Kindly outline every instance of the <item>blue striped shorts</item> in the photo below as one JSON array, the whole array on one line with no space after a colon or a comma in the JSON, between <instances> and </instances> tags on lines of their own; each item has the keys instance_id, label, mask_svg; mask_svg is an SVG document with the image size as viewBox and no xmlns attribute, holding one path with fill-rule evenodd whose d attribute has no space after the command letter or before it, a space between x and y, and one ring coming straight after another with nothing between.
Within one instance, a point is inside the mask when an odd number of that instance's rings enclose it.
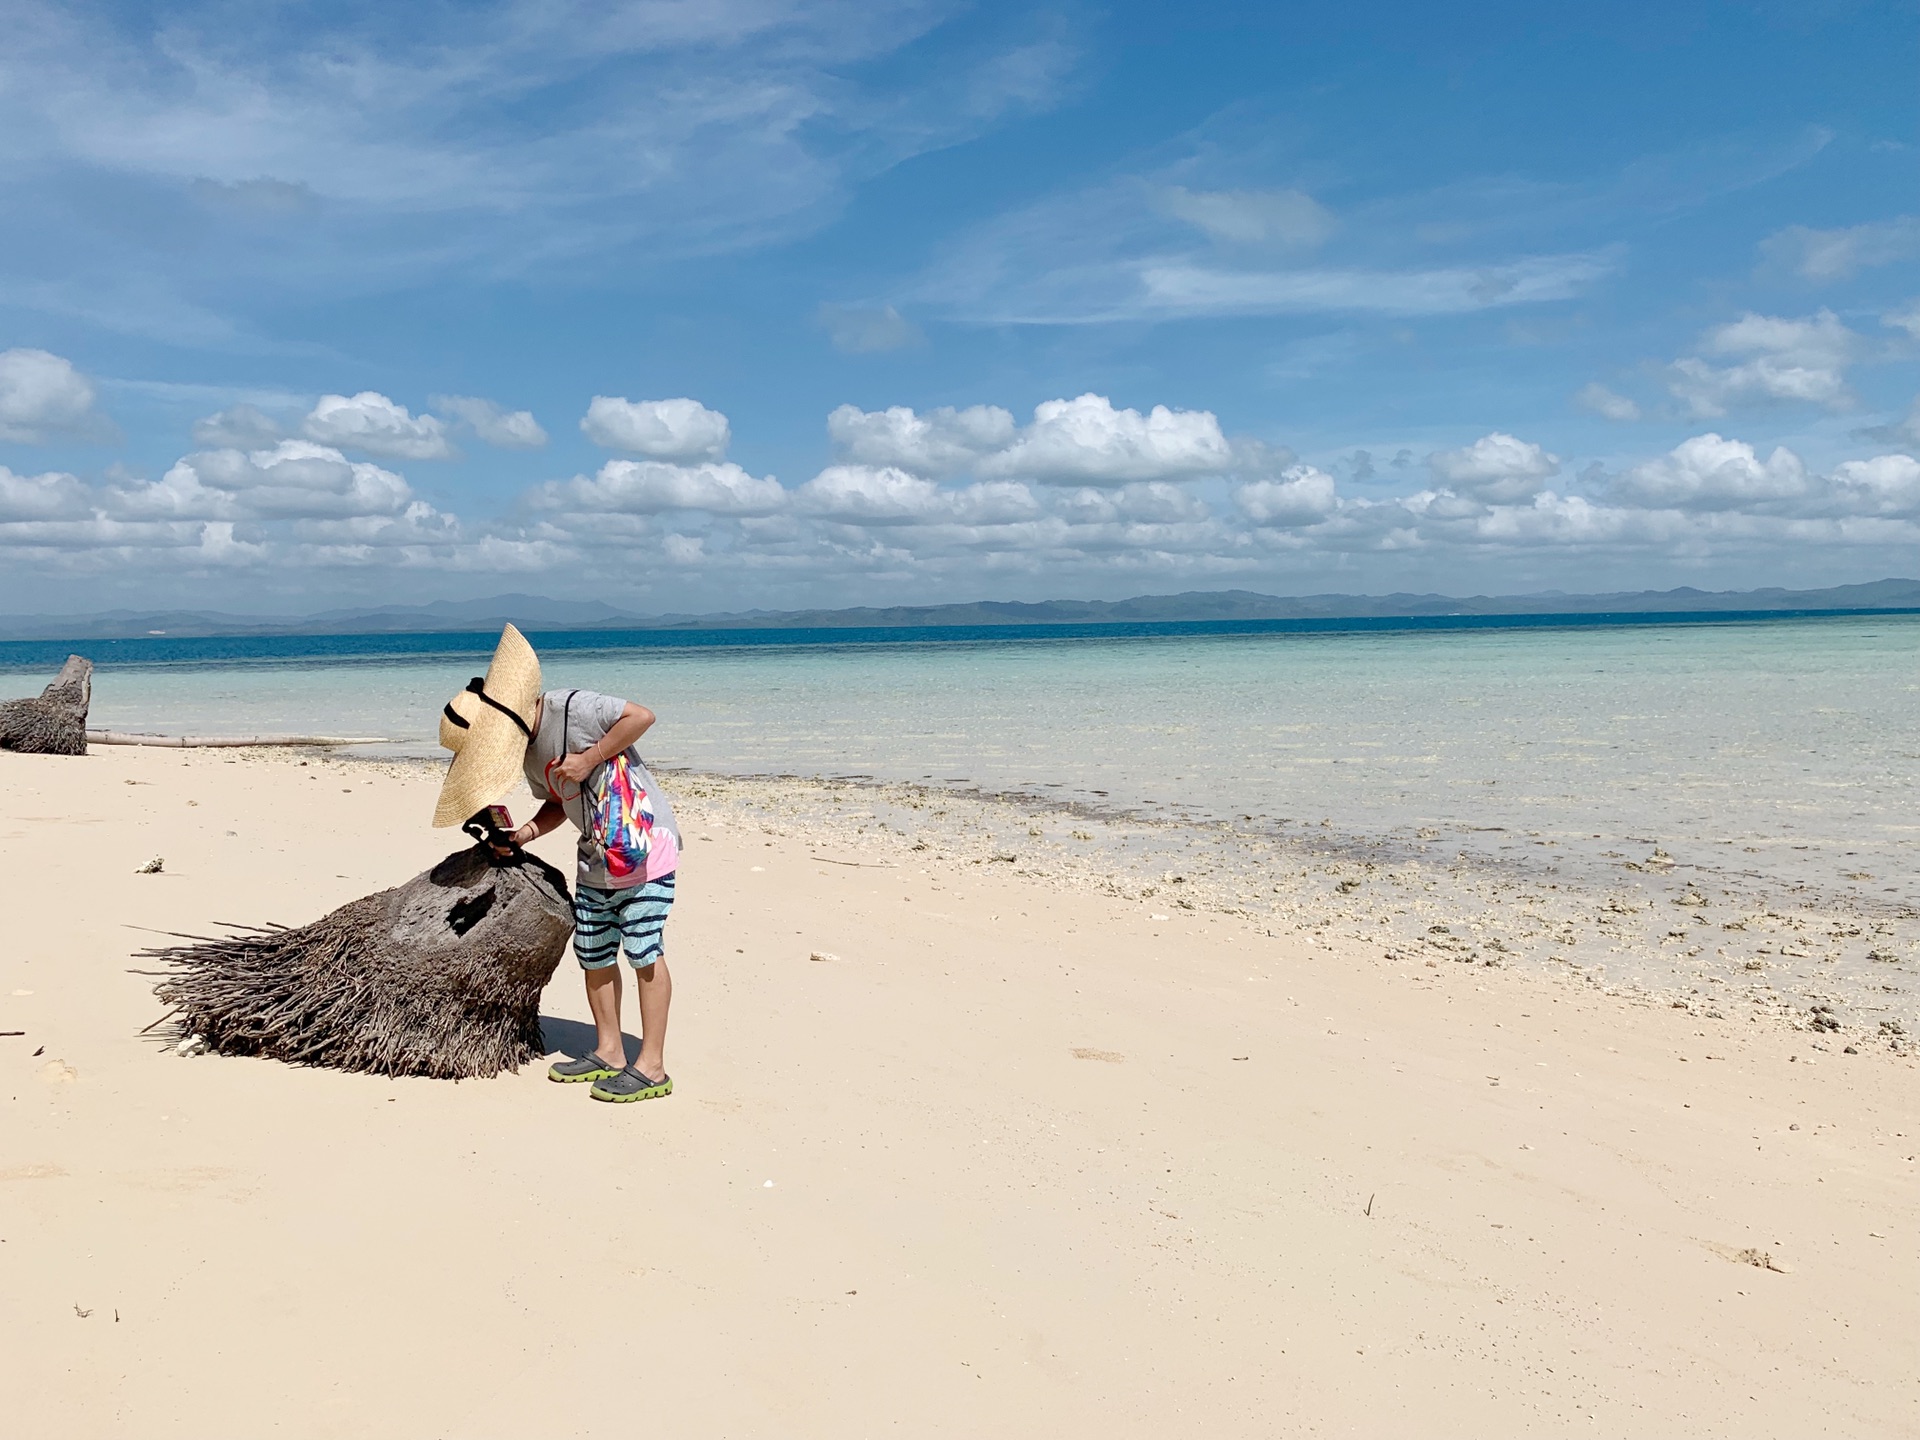
<instances>
[{"instance_id":1,"label":"blue striped shorts","mask_svg":"<svg viewBox=\"0 0 1920 1440\"><path fill-rule=\"evenodd\" d=\"M671 873L640 886L611 890L577 883L575 888L573 941L576 957L584 970L602 969L615 963L622 952L634 968L648 968L664 953L663 929L674 898L675 875Z\"/></svg>"}]
</instances>

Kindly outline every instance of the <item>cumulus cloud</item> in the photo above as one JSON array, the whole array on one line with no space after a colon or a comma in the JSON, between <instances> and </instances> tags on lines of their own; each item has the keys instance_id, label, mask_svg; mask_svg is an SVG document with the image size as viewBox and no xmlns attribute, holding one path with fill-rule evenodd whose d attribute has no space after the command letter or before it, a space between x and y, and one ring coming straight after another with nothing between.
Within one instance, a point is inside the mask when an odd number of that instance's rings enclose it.
<instances>
[{"instance_id":1,"label":"cumulus cloud","mask_svg":"<svg viewBox=\"0 0 1920 1440\"><path fill-rule=\"evenodd\" d=\"M924 343L925 335L893 306L873 307L847 306L823 303L816 312L819 323L826 329L835 348L845 353L875 353L893 351Z\"/></svg>"},{"instance_id":2,"label":"cumulus cloud","mask_svg":"<svg viewBox=\"0 0 1920 1440\"><path fill-rule=\"evenodd\" d=\"M986 456L1007 448L1015 438L1016 426L1011 412L996 406L978 405L960 409L945 406L922 414L904 406L869 412L844 404L828 415L828 434L837 449L848 460L868 466L896 466L922 475L943 476L965 470Z\"/></svg>"},{"instance_id":3,"label":"cumulus cloud","mask_svg":"<svg viewBox=\"0 0 1920 1440\"><path fill-rule=\"evenodd\" d=\"M1036 407L1033 423L1021 432L1010 446L984 459L975 469L983 476L1016 477L1051 484L1123 485L1135 481L1170 480L1224 473L1232 467L1232 452L1214 413L1155 406L1146 416L1132 409L1116 409L1107 397L1089 393L1072 400L1049 400Z\"/></svg>"},{"instance_id":4,"label":"cumulus cloud","mask_svg":"<svg viewBox=\"0 0 1920 1440\"><path fill-rule=\"evenodd\" d=\"M1299 465L1287 469L1278 480L1263 480L1240 486L1233 493L1233 502L1245 516L1257 525L1284 528L1313 525L1327 518L1337 507L1338 499L1333 478L1313 466Z\"/></svg>"},{"instance_id":5,"label":"cumulus cloud","mask_svg":"<svg viewBox=\"0 0 1920 1440\"><path fill-rule=\"evenodd\" d=\"M17 348L0 351L0 440L25 443L43 443L56 437L88 435L105 429L105 422L95 409L97 394L91 382L63 357L39 349Z\"/></svg>"},{"instance_id":6,"label":"cumulus cloud","mask_svg":"<svg viewBox=\"0 0 1920 1440\"><path fill-rule=\"evenodd\" d=\"M1210 518L1213 512L1210 506L1186 487L1165 482L1134 482L1116 490L1098 490L1088 487L1070 493L1082 510L1101 504L1111 510L1111 515L1100 517L1135 523L1168 524L1200 522Z\"/></svg>"},{"instance_id":7,"label":"cumulus cloud","mask_svg":"<svg viewBox=\"0 0 1920 1440\"><path fill-rule=\"evenodd\" d=\"M1891 454L1840 463L1824 488L1833 508L1842 513L1891 516L1910 516L1920 514L1920 461L1906 454Z\"/></svg>"},{"instance_id":8,"label":"cumulus cloud","mask_svg":"<svg viewBox=\"0 0 1920 1440\"><path fill-rule=\"evenodd\" d=\"M225 520L250 518L319 519L397 515L413 501L410 487L401 476L370 463L349 461L338 449L290 438L269 449L246 452L235 449L210 450L189 455L176 462L159 482L117 488L111 492L114 513L130 517Z\"/></svg>"},{"instance_id":9,"label":"cumulus cloud","mask_svg":"<svg viewBox=\"0 0 1920 1440\"><path fill-rule=\"evenodd\" d=\"M1762 462L1751 444L1708 433L1687 439L1666 455L1629 469L1613 483L1613 494L1630 502L1648 507L1712 510L1731 510L1759 504L1797 499L1809 493L1808 474L1798 455L1779 447Z\"/></svg>"},{"instance_id":10,"label":"cumulus cloud","mask_svg":"<svg viewBox=\"0 0 1920 1440\"><path fill-rule=\"evenodd\" d=\"M795 501L804 512L826 518L865 524L924 522L944 507L944 494L933 482L893 466L837 465L828 467L799 488Z\"/></svg>"},{"instance_id":11,"label":"cumulus cloud","mask_svg":"<svg viewBox=\"0 0 1920 1440\"><path fill-rule=\"evenodd\" d=\"M1762 242L1762 251L1768 258L1792 268L1807 279L1818 282L1846 279L1863 269L1920 257L1920 217L1903 216L1849 227L1826 229L1793 226L1779 231Z\"/></svg>"},{"instance_id":12,"label":"cumulus cloud","mask_svg":"<svg viewBox=\"0 0 1920 1440\"><path fill-rule=\"evenodd\" d=\"M1559 473L1560 459L1538 445L1501 432L1492 432L1463 449L1429 454L1428 465L1437 479L1455 492L1489 503L1511 503L1526 499L1540 490L1543 480Z\"/></svg>"},{"instance_id":13,"label":"cumulus cloud","mask_svg":"<svg viewBox=\"0 0 1920 1440\"><path fill-rule=\"evenodd\" d=\"M500 448L515 449L537 449L545 446L550 438L529 410L508 411L493 401L478 397L454 395L430 396L430 405L465 424L484 443Z\"/></svg>"},{"instance_id":14,"label":"cumulus cloud","mask_svg":"<svg viewBox=\"0 0 1920 1440\"><path fill-rule=\"evenodd\" d=\"M857 526L956 524L979 526L1007 525L1036 519L1045 512L1030 488L1017 482L990 481L949 489L895 466L849 464L829 466L794 492L794 508L801 514Z\"/></svg>"},{"instance_id":15,"label":"cumulus cloud","mask_svg":"<svg viewBox=\"0 0 1920 1440\"><path fill-rule=\"evenodd\" d=\"M1916 299L1901 307L1885 314L1881 318L1883 324L1889 328L1904 330L1913 340L1920 340L1920 299Z\"/></svg>"},{"instance_id":16,"label":"cumulus cloud","mask_svg":"<svg viewBox=\"0 0 1920 1440\"><path fill-rule=\"evenodd\" d=\"M679 588L764 577L766 585L972 580L1016 572L1062 584L1079 575L1189 585L1213 580L1264 583L1299 566L1418 555L1480 566L1554 553L1595 559L1752 556L1811 546L1849 547L1862 556L1904 555L1920 544L1920 461L1911 453L1867 454L1816 472L1793 453L1709 432L1613 475L1583 473L1580 496L1549 489L1562 461L1542 446L1499 430L1427 457L1432 487L1405 495L1413 454L1346 450L1340 465L1377 482L1365 498L1342 495L1333 476L1277 447L1225 436L1212 413L1159 407L1138 412L1089 395L1041 404L1025 427L1001 407L865 410L843 405L827 418L838 459L793 491L721 458L727 418L692 402L615 402L597 418L632 442L695 458L610 458L596 472L534 486L516 510L472 526L414 496L402 475L307 438L207 446L181 458L156 482L110 477L96 486L68 474L22 475L0 467L0 568L13 576L59 570L138 575L143 567L187 573L378 567L577 576L642 536ZM272 417L237 405L200 423L207 437L271 434ZM1736 361L1768 337L1725 338ZM435 412L468 424L460 406L436 397ZM1920 449L1898 426L1891 450ZM794 603L776 587L753 601Z\"/></svg>"},{"instance_id":17,"label":"cumulus cloud","mask_svg":"<svg viewBox=\"0 0 1920 1440\"><path fill-rule=\"evenodd\" d=\"M1582 408L1610 420L1621 422L1637 421L1641 416L1640 407L1633 399L1619 394L1597 382L1590 382L1574 394L1575 403Z\"/></svg>"},{"instance_id":18,"label":"cumulus cloud","mask_svg":"<svg viewBox=\"0 0 1920 1440\"><path fill-rule=\"evenodd\" d=\"M868 412L847 404L828 417L829 436L844 459L860 466L897 468L917 475L939 477L970 471L979 477L1029 480L1048 485L1122 486L1139 482L1179 481L1264 466L1292 455L1255 444L1229 445L1213 413L1156 406L1148 413L1115 407L1107 397L1089 393L1072 400L1051 400L1036 407L1032 424L1019 428L1010 412L998 406L945 407L920 414L906 406Z\"/></svg>"},{"instance_id":19,"label":"cumulus cloud","mask_svg":"<svg viewBox=\"0 0 1920 1440\"><path fill-rule=\"evenodd\" d=\"M52 472L31 476L18 474L0 464L0 521L38 521L78 516L86 513L86 491L76 476L62 472Z\"/></svg>"},{"instance_id":20,"label":"cumulus cloud","mask_svg":"<svg viewBox=\"0 0 1920 1440\"><path fill-rule=\"evenodd\" d=\"M695 565L707 559L703 537L670 532L661 539L661 552L669 563L685 566Z\"/></svg>"},{"instance_id":21,"label":"cumulus cloud","mask_svg":"<svg viewBox=\"0 0 1920 1440\"><path fill-rule=\"evenodd\" d=\"M1858 338L1828 309L1798 320L1749 313L1708 333L1702 341L1702 355L1679 358L1669 367L1668 389L1699 418L1723 416L1730 407L1748 401L1797 401L1844 409L1852 401L1846 385L1846 370L1857 356ZM1718 365L1704 355L1736 363Z\"/></svg>"},{"instance_id":22,"label":"cumulus cloud","mask_svg":"<svg viewBox=\"0 0 1920 1440\"><path fill-rule=\"evenodd\" d=\"M270 447L285 437L285 426L253 405L241 403L203 418L192 426L192 439L196 445L206 449L224 448L251 449Z\"/></svg>"},{"instance_id":23,"label":"cumulus cloud","mask_svg":"<svg viewBox=\"0 0 1920 1440\"><path fill-rule=\"evenodd\" d=\"M391 458L422 460L452 459L456 455L443 422L430 414L411 415L408 410L379 392L363 391L353 396L323 395L302 423L302 434L321 444Z\"/></svg>"},{"instance_id":24,"label":"cumulus cloud","mask_svg":"<svg viewBox=\"0 0 1920 1440\"><path fill-rule=\"evenodd\" d=\"M699 511L735 516L772 514L785 506L787 493L774 477L755 478L733 462L682 465L654 460L639 461L615 460L605 463L594 476L544 484L529 497L537 509L571 512L647 515L671 511Z\"/></svg>"},{"instance_id":25,"label":"cumulus cloud","mask_svg":"<svg viewBox=\"0 0 1920 1440\"><path fill-rule=\"evenodd\" d=\"M686 397L636 402L620 397L594 396L579 426L588 439L605 449L619 450L676 463L723 460L730 443L730 427L726 416Z\"/></svg>"}]
</instances>

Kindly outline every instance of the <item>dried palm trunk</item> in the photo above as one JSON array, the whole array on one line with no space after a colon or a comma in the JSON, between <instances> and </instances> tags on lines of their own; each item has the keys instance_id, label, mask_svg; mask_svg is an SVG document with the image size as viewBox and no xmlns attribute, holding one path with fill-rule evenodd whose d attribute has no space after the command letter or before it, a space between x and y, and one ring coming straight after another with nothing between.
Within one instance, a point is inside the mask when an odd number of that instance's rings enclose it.
<instances>
[{"instance_id":1,"label":"dried palm trunk","mask_svg":"<svg viewBox=\"0 0 1920 1440\"><path fill-rule=\"evenodd\" d=\"M454 854L402 886L365 897L299 929L240 929L234 936L144 952L171 967L155 988L180 1036L200 1035L215 1051L384 1074L456 1078L490 1076L543 1054L538 998L567 948L573 920L564 876L531 855L500 865L480 846Z\"/></svg>"},{"instance_id":2,"label":"dried palm trunk","mask_svg":"<svg viewBox=\"0 0 1920 1440\"><path fill-rule=\"evenodd\" d=\"M71 755L87 754L86 718L90 703L92 663L79 655L70 655L55 680L36 698L21 698L0 703L0 750Z\"/></svg>"}]
</instances>

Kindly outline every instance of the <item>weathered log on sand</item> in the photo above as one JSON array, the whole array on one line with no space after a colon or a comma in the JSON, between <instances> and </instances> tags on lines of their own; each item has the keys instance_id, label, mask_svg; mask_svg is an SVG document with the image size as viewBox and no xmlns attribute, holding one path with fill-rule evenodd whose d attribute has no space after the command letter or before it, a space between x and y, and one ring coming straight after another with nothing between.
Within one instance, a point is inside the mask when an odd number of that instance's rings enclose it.
<instances>
[{"instance_id":1,"label":"weathered log on sand","mask_svg":"<svg viewBox=\"0 0 1920 1440\"><path fill-rule=\"evenodd\" d=\"M182 748L245 748L282 746L325 747L385 743L381 737L290 736L278 735L252 736L169 736L89 729L86 733L87 742L98 745L143 746Z\"/></svg>"},{"instance_id":2,"label":"weathered log on sand","mask_svg":"<svg viewBox=\"0 0 1920 1440\"><path fill-rule=\"evenodd\" d=\"M491 1076L543 1055L538 999L566 950L573 924L565 877L531 855L501 864L477 846L454 854L402 886L365 897L298 929L239 929L233 936L144 952L171 967L155 987L178 1037L200 1035L214 1051L384 1074L457 1078Z\"/></svg>"},{"instance_id":3,"label":"weathered log on sand","mask_svg":"<svg viewBox=\"0 0 1920 1440\"><path fill-rule=\"evenodd\" d=\"M87 751L86 715L90 706L92 663L80 655L70 655L54 681L36 698L23 698L0 702L0 750L84 756Z\"/></svg>"}]
</instances>

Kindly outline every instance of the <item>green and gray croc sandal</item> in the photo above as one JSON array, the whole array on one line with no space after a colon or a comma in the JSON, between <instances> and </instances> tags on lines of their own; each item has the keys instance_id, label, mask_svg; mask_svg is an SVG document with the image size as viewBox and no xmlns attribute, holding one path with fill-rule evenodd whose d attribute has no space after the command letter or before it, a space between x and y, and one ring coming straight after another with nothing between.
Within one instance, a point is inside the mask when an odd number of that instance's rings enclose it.
<instances>
[{"instance_id":1,"label":"green and gray croc sandal","mask_svg":"<svg viewBox=\"0 0 1920 1440\"><path fill-rule=\"evenodd\" d=\"M609 1079L596 1081L590 1092L593 1099L602 1101L622 1103L662 1097L671 1094L673 1087L671 1077L664 1075L658 1082L648 1078L630 1064Z\"/></svg>"},{"instance_id":2,"label":"green and gray croc sandal","mask_svg":"<svg viewBox=\"0 0 1920 1440\"><path fill-rule=\"evenodd\" d=\"M561 1083L576 1083L590 1081L598 1081L618 1075L620 1070L599 1059L597 1055L590 1053L578 1058L557 1062L550 1066L548 1073L550 1080Z\"/></svg>"}]
</instances>

